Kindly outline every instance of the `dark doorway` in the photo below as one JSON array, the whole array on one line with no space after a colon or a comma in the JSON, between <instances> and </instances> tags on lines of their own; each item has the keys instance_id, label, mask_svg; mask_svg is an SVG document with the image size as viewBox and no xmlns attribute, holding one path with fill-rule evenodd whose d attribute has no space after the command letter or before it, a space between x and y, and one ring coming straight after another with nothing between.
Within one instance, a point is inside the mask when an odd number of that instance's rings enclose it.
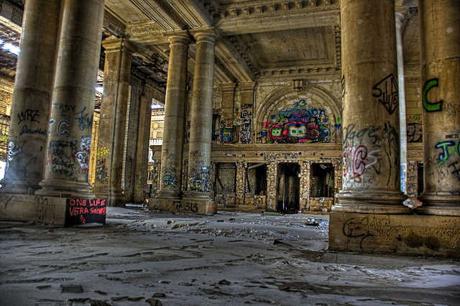
<instances>
[{"instance_id":1,"label":"dark doorway","mask_svg":"<svg viewBox=\"0 0 460 306\"><path fill-rule=\"evenodd\" d=\"M424 165L422 162L418 162L417 165L417 195L420 196L424 191Z\"/></svg>"},{"instance_id":2,"label":"dark doorway","mask_svg":"<svg viewBox=\"0 0 460 306\"><path fill-rule=\"evenodd\" d=\"M247 185L246 188L249 193L256 195L266 195L267 189L267 168L266 164L248 164L248 170L246 173L247 177L246 178Z\"/></svg>"},{"instance_id":3,"label":"dark doorway","mask_svg":"<svg viewBox=\"0 0 460 306\"><path fill-rule=\"evenodd\" d=\"M311 169L311 197L334 197L334 169L332 163L313 163Z\"/></svg>"},{"instance_id":4,"label":"dark doorway","mask_svg":"<svg viewBox=\"0 0 460 306\"><path fill-rule=\"evenodd\" d=\"M299 191L300 187L300 180L299 176L300 172L300 168L299 164L295 163L280 163L278 167L277 197L277 211L284 213L297 213L300 209L300 201L299 197L300 195Z\"/></svg>"}]
</instances>

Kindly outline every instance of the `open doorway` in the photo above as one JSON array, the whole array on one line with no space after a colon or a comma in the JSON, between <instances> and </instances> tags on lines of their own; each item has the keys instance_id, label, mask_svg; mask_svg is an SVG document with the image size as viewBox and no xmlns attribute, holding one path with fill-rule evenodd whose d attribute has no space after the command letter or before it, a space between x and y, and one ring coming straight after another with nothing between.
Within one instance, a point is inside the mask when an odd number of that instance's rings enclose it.
<instances>
[{"instance_id":1,"label":"open doorway","mask_svg":"<svg viewBox=\"0 0 460 306\"><path fill-rule=\"evenodd\" d=\"M246 173L247 177L246 178L247 186L246 188L249 193L257 196L261 196L266 195L267 189L267 168L266 164L260 163L256 164L248 164L248 170Z\"/></svg>"},{"instance_id":2,"label":"open doorway","mask_svg":"<svg viewBox=\"0 0 460 306\"><path fill-rule=\"evenodd\" d=\"M311 197L326 197L324 198L334 197L334 169L332 163L313 163L311 169Z\"/></svg>"},{"instance_id":3,"label":"open doorway","mask_svg":"<svg viewBox=\"0 0 460 306\"><path fill-rule=\"evenodd\" d=\"M299 176L300 172L300 167L298 163L280 163L278 166L277 196L277 211L284 213L297 213L300 208L300 180Z\"/></svg>"}]
</instances>

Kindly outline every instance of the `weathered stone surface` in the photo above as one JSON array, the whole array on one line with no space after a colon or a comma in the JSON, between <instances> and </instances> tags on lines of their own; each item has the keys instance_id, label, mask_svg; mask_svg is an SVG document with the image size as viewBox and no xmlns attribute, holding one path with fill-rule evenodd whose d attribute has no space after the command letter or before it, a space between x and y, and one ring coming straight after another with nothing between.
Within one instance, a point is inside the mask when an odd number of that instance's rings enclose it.
<instances>
[{"instance_id":1,"label":"weathered stone surface","mask_svg":"<svg viewBox=\"0 0 460 306\"><path fill-rule=\"evenodd\" d=\"M330 216L329 237L329 249L336 251L350 251L374 253L387 253L421 255L450 256L456 257L460 256L460 221L457 217L417 215L387 215L332 212Z\"/></svg>"},{"instance_id":2,"label":"weathered stone surface","mask_svg":"<svg viewBox=\"0 0 460 306\"><path fill-rule=\"evenodd\" d=\"M16 194L0 193L0 220L17 221L33 221L42 224L61 226L65 226L66 210L66 205L67 199L54 197L33 195L20 195Z\"/></svg>"}]
</instances>

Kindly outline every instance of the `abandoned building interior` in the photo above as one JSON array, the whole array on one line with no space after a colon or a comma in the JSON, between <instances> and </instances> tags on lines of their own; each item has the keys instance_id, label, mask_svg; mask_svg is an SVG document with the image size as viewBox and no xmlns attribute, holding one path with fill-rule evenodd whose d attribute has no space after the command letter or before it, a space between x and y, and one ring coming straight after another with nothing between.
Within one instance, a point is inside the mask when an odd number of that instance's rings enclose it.
<instances>
[{"instance_id":1,"label":"abandoned building interior","mask_svg":"<svg viewBox=\"0 0 460 306\"><path fill-rule=\"evenodd\" d=\"M158 258L187 258L193 254L176 250L180 244L206 241L199 248L215 248L218 256L235 256L229 241L244 241L235 250L260 265L264 257L288 256L300 279L305 272L320 279L320 271L306 268L308 261L322 266L327 272L356 276L354 290L344 292L318 281L315 285L291 281L276 286L284 294L273 293L272 299L261 298L264 289L253 289L254 299L215 289L239 283L208 277L221 282L197 295L182 287L180 295L158 294L144 300L151 305L225 305L234 299L235 306L249 301L252 304L380 305L392 302L409 305L460 304L460 0L0 0L0 305L123 305L141 303L105 276L101 286L122 292L111 300L95 293L86 299L69 298L80 293L81 285L41 284L42 288L24 287L29 293L19 294L25 282L15 281L33 274L18 276L13 268L27 261L16 252L32 253L37 240L43 239L53 247L43 260L66 260L74 251L84 257L86 251L57 250L68 233L76 237L105 237L101 247L94 242L75 242L95 254L115 245L120 234L127 248L165 246L169 251L154 258L140 257L137 263L145 273L165 269ZM412 292L397 290L395 300L383 297L392 291L373 291L366 293L357 289L360 276L343 267L325 267L334 253L335 263L360 265L383 264L376 269L400 269L404 273L410 262L419 268L399 277L409 282L411 276L432 279L431 285L414 282ZM398 277L390 273L386 284L377 272L369 283L399 287ZM286 255L262 246L265 238L282 248ZM107 261L114 265L125 264L122 250ZM237 266L249 276L258 279L251 265ZM46 289L59 291L61 298L46 299ZM218 236L207 246L208 240L185 234ZM223 277L238 279L238 271L222 272ZM215 260L212 253L203 255L201 265ZM248 254L251 247L273 253ZM412 256L436 256L436 259L408 259ZM280 269L276 277L288 272L271 263L272 270ZM249 236L263 229L273 234ZM165 293L169 280L158 285ZM38 264L23 271L40 271ZM143 258L154 266L143 266ZM97 223L105 226L84 229ZM152 234L141 238L139 232Z\"/></svg>"}]
</instances>

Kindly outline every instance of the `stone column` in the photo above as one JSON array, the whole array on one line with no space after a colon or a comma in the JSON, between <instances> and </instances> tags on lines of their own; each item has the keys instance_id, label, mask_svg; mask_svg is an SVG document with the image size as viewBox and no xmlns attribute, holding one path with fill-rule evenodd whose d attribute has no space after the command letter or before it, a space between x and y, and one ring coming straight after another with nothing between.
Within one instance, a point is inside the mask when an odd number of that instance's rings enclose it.
<instances>
[{"instance_id":1,"label":"stone column","mask_svg":"<svg viewBox=\"0 0 460 306\"><path fill-rule=\"evenodd\" d=\"M216 208L215 204L210 197L210 191L211 179L210 175L211 157L211 147L213 103L212 99L213 93L215 51L215 33L212 31L199 31L194 34L196 41L196 49L194 69L193 90L191 109L191 121L189 147L188 172L188 190L184 201L188 206L196 204L197 212L207 214L216 212Z\"/></svg>"},{"instance_id":2,"label":"stone column","mask_svg":"<svg viewBox=\"0 0 460 306\"><path fill-rule=\"evenodd\" d=\"M252 130L253 109L254 97L254 89L255 83L251 82L244 82L239 84L240 98L241 103L240 108L240 119L241 123L239 131L239 142L241 143L248 144L252 142L253 131Z\"/></svg>"},{"instance_id":3,"label":"stone column","mask_svg":"<svg viewBox=\"0 0 460 306\"><path fill-rule=\"evenodd\" d=\"M139 124L135 165L134 184L134 202L139 203L144 203L144 189L147 183L148 156L149 150L150 131L151 123L151 108L152 98L144 94L141 97L139 112Z\"/></svg>"},{"instance_id":4,"label":"stone column","mask_svg":"<svg viewBox=\"0 0 460 306\"><path fill-rule=\"evenodd\" d=\"M165 102L165 110L164 129L161 159L160 184L160 189L157 202L161 208L173 201L180 199L181 193L182 175L182 159L183 153L186 95L187 67L189 40L187 33L179 33L169 37L170 47L168 74Z\"/></svg>"},{"instance_id":5,"label":"stone column","mask_svg":"<svg viewBox=\"0 0 460 306\"><path fill-rule=\"evenodd\" d=\"M220 133L220 143L232 143L234 140L234 110L235 88L235 83L221 83L222 93L222 102L221 109L222 109L219 135Z\"/></svg>"},{"instance_id":6,"label":"stone column","mask_svg":"<svg viewBox=\"0 0 460 306\"><path fill-rule=\"evenodd\" d=\"M420 2L421 40L422 57L421 62L423 87L422 94L424 113L424 140L425 186L422 200L425 207L423 211L430 214L449 215L460 215L460 25L460 2L455 0L426 0Z\"/></svg>"},{"instance_id":7,"label":"stone column","mask_svg":"<svg viewBox=\"0 0 460 306\"><path fill-rule=\"evenodd\" d=\"M47 146L47 156L44 179L40 184L44 188L36 192L42 195L82 197L92 197L88 180L88 174L91 139L91 132L95 98L95 87L99 61L102 25L104 13L104 0L83 1L77 0L64 0L63 5L57 64L53 94Z\"/></svg>"},{"instance_id":8,"label":"stone column","mask_svg":"<svg viewBox=\"0 0 460 306\"><path fill-rule=\"evenodd\" d=\"M304 161L300 163L301 168L300 185L300 210L305 211L309 211L310 186L311 166L311 162L309 161Z\"/></svg>"},{"instance_id":9,"label":"stone column","mask_svg":"<svg viewBox=\"0 0 460 306\"><path fill-rule=\"evenodd\" d=\"M96 165L96 178L94 190L97 196L107 198L110 206L119 205L123 200L122 188L123 166L126 123L127 109L130 96L131 60L131 51L129 45L126 40L111 37L103 42L105 50L104 83L104 94L101 109L98 140L98 149Z\"/></svg>"},{"instance_id":10,"label":"stone column","mask_svg":"<svg viewBox=\"0 0 460 306\"><path fill-rule=\"evenodd\" d=\"M24 12L23 25L20 47L21 51L18 57L16 76L10 123L6 174L2 184L2 192L19 193L25 194L30 193L39 188L39 183L43 178L43 164L44 164L51 96L54 78L56 58L58 28L60 12L60 0L51 0L47 1L26 1Z\"/></svg>"},{"instance_id":11,"label":"stone column","mask_svg":"<svg viewBox=\"0 0 460 306\"><path fill-rule=\"evenodd\" d=\"M362 1L342 0L341 5L342 39L342 69L345 85L343 120L343 158L344 164L343 187L338 196L338 204L334 206L334 211L368 213L401 213L407 209L401 204L400 179L398 88L395 29L395 13L393 0L374 0Z\"/></svg>"},{"instance_id":12,"label":"stone column","mask_svg":"<svg viewBox=\"0 0 460 306\"><path fill-rule=\"evenodd\" d=\"M277 193L278 171L278 163L276 162L269 162L267 165L267 210L270 211L276 211L277 199Z\"/></svg>"},{"instance_id":13,"label":"stone column","mask_svg":"<svg viewBox=\"0 0 460 306\"><path fill-rule=\"evenodd\" d=\"M343 173L342 164L341 160L333 160L332 162L334 169L334 194L337 194L342 188L342 175Z\"/></svg>"},{"instance_id":14,"label":"stone column","mask_svg":"<svg viewBox=\"0 0 460 306\"><path fill-rule=\"evenodd\" d=\"M236 165L236 205L244 205L245 203L246 183L247 163L245 162L237 162Z\"/></svg>"}]
</instances>

